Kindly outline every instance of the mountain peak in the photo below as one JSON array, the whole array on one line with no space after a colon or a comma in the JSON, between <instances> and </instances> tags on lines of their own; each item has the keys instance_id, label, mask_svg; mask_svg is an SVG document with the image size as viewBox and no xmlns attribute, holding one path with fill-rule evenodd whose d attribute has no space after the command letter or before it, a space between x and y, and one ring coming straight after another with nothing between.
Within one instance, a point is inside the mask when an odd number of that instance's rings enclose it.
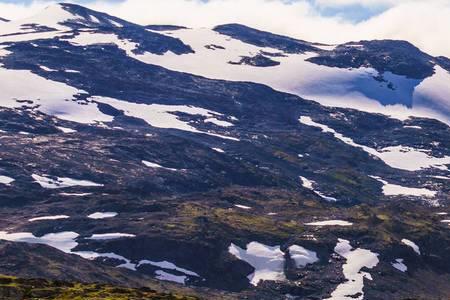
<instances>
[{"instance_id":1,"label":"mountain peak","mask_svg":"<svg viewBox=\"0 0 450 300\"><path fill-rule=\"evenodd\" d=\"M74 29L100 27L104 28L109 27L123 27L133 25L135 25L131 23L104 13L98 12L76 4L59 3L50 5L37 14L27 18L10 22L10 26L4 29L1 33L5 34L17 32L24 29L29 30L29 28L27 27L40 28L40 31L48 31L55 30L65 31Z\"/></svg>"}]
</instances>

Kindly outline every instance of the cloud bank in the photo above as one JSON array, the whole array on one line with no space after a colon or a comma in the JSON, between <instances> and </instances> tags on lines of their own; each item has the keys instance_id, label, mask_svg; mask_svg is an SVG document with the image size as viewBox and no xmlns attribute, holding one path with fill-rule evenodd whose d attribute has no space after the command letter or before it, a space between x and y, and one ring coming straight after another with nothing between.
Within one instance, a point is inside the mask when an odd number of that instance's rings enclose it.
<instances>
[{"instance_id":1,"label":"cloud bank","mask_svg":"<svg viewBox=\"0 0 450 300\"><path fill-rule=\"evenodd\" d=\"M82 4L94 9L104 11L113 15L141 24L173 24L191 27L210 27L220 24L235 22L245 24L249 26L314 42L335 43L366 39L400 39L409 41L425 51L435 56L442 55L450 57L450 1L444 0L292 0L213 0L206 1L198 0L145 0L103 1L99 0ZM21 4L11 4L0 3L0 17L15 19L32 15L53 1L42 1L36 0L27 5ZM357 23L337 13L333 15L325 15L322 9L327 8L344 11L352 9L369 9L383 7L379 14Z\"/></svg>"}]
</instances>

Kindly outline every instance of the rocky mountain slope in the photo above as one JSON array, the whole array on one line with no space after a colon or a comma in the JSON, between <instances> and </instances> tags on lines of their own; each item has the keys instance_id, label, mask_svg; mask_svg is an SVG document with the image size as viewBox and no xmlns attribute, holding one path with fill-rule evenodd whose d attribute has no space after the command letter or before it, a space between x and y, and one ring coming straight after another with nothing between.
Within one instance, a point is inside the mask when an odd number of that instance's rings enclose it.
<instances>
[{"instance_id":1,"label":"rocky mountain slope","mask_svg":"<svg viewBox=\"0 0 450 300\"><path fill-rule=\"evenodd\" d=\"M34 18L0 24L0 240L0 269L0 273L19 277L149 288L156 291L213 299L446 299L450 297L450 244L448 208L450 201L450 142L448 84L448 59L431 57L408 43L399 41L365 41L336 45L321 45L260 31L236 24L222 25L212 29L191 29L166 25L141 26L73 4L52 5Z\"/></svg>"}]
</instances>

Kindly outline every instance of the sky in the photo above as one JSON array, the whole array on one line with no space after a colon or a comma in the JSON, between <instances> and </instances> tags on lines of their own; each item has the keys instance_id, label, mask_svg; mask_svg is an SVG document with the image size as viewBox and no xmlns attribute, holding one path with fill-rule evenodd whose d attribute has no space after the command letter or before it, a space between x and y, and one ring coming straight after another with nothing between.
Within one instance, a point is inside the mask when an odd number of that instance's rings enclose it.
<instances>
[{"instance_id":1,"label":"sky","mask_svg":"<svg viewBox=\"0 0 450 300\"><path fill-rule=\"evenodd\" d=\"M232 23L240 23L257 28L314 42L331 43L339 43L367 39L400 39L409 41L428 53L437 56L442 55L450 57L450 0L75 0L66 2L73 2L120 17L139 24L172 24L193 27L211 27L219 24ZM0 0L0 17L14 20L33 15L55 0Z\"/></svg>"}]
</instances>

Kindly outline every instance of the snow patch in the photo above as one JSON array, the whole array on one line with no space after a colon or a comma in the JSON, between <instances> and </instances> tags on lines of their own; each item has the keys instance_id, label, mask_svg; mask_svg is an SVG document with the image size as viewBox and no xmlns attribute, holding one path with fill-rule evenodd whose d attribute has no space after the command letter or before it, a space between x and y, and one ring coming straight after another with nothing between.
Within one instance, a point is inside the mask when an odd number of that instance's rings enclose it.
<instances>
[{"instance_id":1,"label":"snow patch","mask_svg":"<svg viewBox=\"0 0 450 300\"><path fill-rule=\"evenodd\" d=\"M108 240L124 238L133 238L137 236L133 234L119 233L106 233L104 234L94 234L90 237L89 237L85 239L94 240Z\"/></svg>"},{"instance_id":2,"label":"snow patch","mask_svg":"<svg viewBox=\"0 0 450 300\"><path fill-rule=\"evenodd\" d=\"M0 178L0 184L3 184L8 186L16 180L10 177L1 175Z\"/></svg>"},{"instance_id":3,"label":"snow patch","mask_svg":"<svg viewBox=\"0 0 450 300\"><path fill-rule=\"evenodd\" d=\"M395 262L391 263L394 268L402 272L406 272L408 268L407 267L404 263L404 259L396 259Z\"/></svg>"},{"instance_id":4,"label":"snow patch","mask_svg":"<svg viewBox=\"0 0 450 300\"><path fill-rule=\"evenodd\" d=\"M297 245L293 245L288 248L289 250L290 257L294 260L297 268L305 267L308 264L312 264L318 261L319 261L319 259L316 252L308 250L305 248Z\"/></svg>"},{"instance_id":5,"label":"snow patch","mask_svg":"<svg viewBox=\"0 0 450 300\"><path fill-rule=\"evenodd\" d=\"M382 183L383 183L383 194L387 196L400 196L402 195L420 197L429 197L431 198L436 196L437 193L438 192L423 188L413 188L401 186L399 185L391 184L384 180L379 177L373 176L369 176L377 180Z\"/></svg>"},{"instance_id":6,"label":"snow patch","mask_svg":"<svg viewBox=\"0 0 450 300\"><path fill-rule=\"evenodd\" d=\"M85 259L92 260L96 259L97 258L106 258L113 259L121 261L123 261L123 264L118 265L117 268L125 268L134 271L136 271L136 264L134 264L128 259L120 255L113 253L99 253L91 251L80 251L76 252L71 253L79 256Z\"/></svg>"},{"instance_id":7,"label":"snow patch","mask_svg":"<svg viewBox=\"0 0 450 300\"><path fill-rule=\"evenodd\" d=\"M59 193L59 195L64 196L82 197L92 195L92 193Z\"/></svg>"},{"instance_id":8,"label":"snow patch","mask_svg":"<svg viewBox=\"0 0 450 300\"><path fill-rule=\"evenodd\" d=\"M415 252L419 255L421 255L421 252L419 246L412 241L407 239L402 239L402 241L401 242L407 246L411 247L414 251Z\"/></svg>"},{"instance_id":9,"label":"snow patch","mask_svg":"<svg viewBox=\"0 0 450 300\"><path fill-rule=\"evenodd\" d=\"M152 168L158 168L167 170L172 171L178 171L177 169L171 168L167 168L155 163L143 160L142 163L146 166Z\"/></svg>"},{"instance_id":10,"label":"snow patch","mask_svg":"<svg viewBox=\"0 0 450 300\"><path fill-rule=\"evenodd\" d=\"M89 215L87 217L91 219L103 219L116 217L119 214L116 212L97 212Z\"/></svg>"},{"instance_id":11,"label":"snow patch","mask_svg":"<svg viewBox=\"0 0 450 300\"><path fill-rule=\"evenodd\" d=\"M79 180L66 177L56 177L56 179L51 178L44 175L41 176L33 173L32 177L35 181L37 183L43 188L52 189L58 189L77 186L88 187L99 187L103 186L102 184L98 184L91 181L83 180Z\"/></svg>"},{"instance_id":12,"label":"snow patch","mask_svg":"<svg viewBox=\"0 0 450 300\"><path fill-rule=\"evenodd\" d=\"M148 123L151 126L159 128L174 129L196 133L200 133L231 140L238 141L238 139L228 136L198 130L190 125L185 121L180 120L176 113L182 113L190 115L197 115L209 118L213 118L216 116L222 116L221 113L216 112L193 106L180 105L142 104L128 102L106 97L93 96L91 100L109 105L119 110L123 111L125 115L141 119Z\"/></svg>"},{"instance_id":13,"label":"snow patch","mask_svg":"<svg viewBox=\"0 0 450 300\"><path fill-rule=\"evenodd\" d=\"M41 237L37 237L32 234L27 232L17 233L8 233L0 230L0 240L3 240L15 242L21 242L33 244L44 244L57 249L66 253L70 253L78 244L75 240L79 235L74 232L70 232L50 233L45 235Z\"/></svg>"},{"instance_id":14,"label":"snow patch","mask_svg":"<svg viewBox=\"0 0 450 300\"><path fill-rule=\"evenodd\" d=\"M76 130L69 128L58 126L56 127L64 133L68 134L77 132Z\"/></svg>"},{"instance_id":15,"label":"snow patch","mask_svg":"<svg viewBox=\"0 0 450 300\"><path fill-rule=\"evenodd\" d=\"M219 148L212 148L212 150L213 150L220 153L225 153L225 151L223 149Z\"/></svg>"},{"instance_id":16,"label":"snow patch","mask_svg":"<svg viewBox=\"0 0 450 300\"><path fill-rule=\"evenodd\" d=\"M271 247L257 242L252 242L247 245L245 250L232 243L231 244L228 249L229 253L237 258L246 262L256 270L247 277L252 285L257 286L260 281L268 280L273 281L282 281L286 279L284 272L285 260L285 253L281 251L280 246ZM315 263L319 260L316 253L297 245L293 245L288 248L290 256L294 261L297 268L303 267L309 264Z\"/></svg>"},{"instance_id":17,"label":"snow patch","mask_svg":"<svg viewBox=\"0 0 450 300\"><path fill-rule=\"evenodd\" d=\"M158 270L154 273L158 276L155 277L159 280L173 282L181 284L185 284L185 282L187 278L187 276L179 276L171 274L161 270Z\"/></svg>"},{"instance_id":18,"label":"snow patch","mask_svg":"<svg viewBox=\"0 0 450 300\"><path fill-rule=\"evenodd\" d=\"M346 259L346 262L343 266L343 274L348 281L341 284L333 291L330 298L326 300L342 300L349 299L347 300L357 299L361 300L364 299L364 279L372 280L372 276L368 273L360 270L366 268L372 269L379 263L378 254L365 249L357 248L359 249L353 249L348 240L339 239L334 251L338 254Z\"/></svg>"},{"instance_id":19,"label":"snow patch","mask_svg":"<svg viewBox=\"0 0 450 300\"><path fill-rule=\"evenodd\" d=\"M244 209L245 210L249 210L253 208L251 207L237 204L233 205L238 208Z\"/></svg>"},{"instance_id":20,"label":"snow patch","mask_svg":"<svg viewBox=\"0 0 450 300\"><path fill-rule=\"evenodd\" d=\"M248 276L251 284L255 286L262 280L282 281L286 279L284 272L284 253L280 250L280 246L271 247L257 242L252 242L247 245L247 249L245 250L232 243L229 247L228 251L237 258L246 262L252 266L255 270L253 273Z\"/></svg>"},{"instance_id":21,"label":"snow patch","mask_svg":"<svg viewBox=\"0 0 450 300\"><path fill-rule=\"evenodd\" d=\"M198 274L192 271L179 267L173 263L166 261L157 262L148 260L142 260L138 263L137 267L144 265L150 265L164 269L169 270L177 271L189 276L200 277Z\"/></svg>"},{"instance_id":22,"label":"snow patch","mask_svg":"<svg viewBox=\"0 0 450 300\"><path fill-rule=\"evenodd\" d=\"M47 72L56 72L59 70L52 69L45 66L39 66L41 69Z\"/></svg>"},{"instance_id":23,"label":"snow patch","mask_svg":"<svg viewBox=\"0 0 450 300\"><path fill-rule=\"evenodd\" d=\"M27 221L32 222L48 220L58 220L71 218L69 216L65 215L56 215L54 216L47 216L32 218Z\"/></svg>"},{"instance_id":24,"label":"snow patch","mask_svg":"<svg viewBox=\"0 0 450 300\"><path fill-rule=\"evenodd\" d=\"M327 220L325 221L312 222L310 223L305 223L305 225L310 226L351 226L354 224L352 223L347 221L339 220Z\"/></svg>"},{"instance_id":25,"label":"snow patch","mask_svg":"<svg viewBox=\"0 0 450 300\"><path fill-rule=\"evenodd\" d=\"M336 198L332 197L326 195L321 192L314 189L315 182L304 177L300 176L300 178L302 182L302 186L312 191L325 200L329 202L337 202L338 200Z\"/></svg>"}]
</instances>

